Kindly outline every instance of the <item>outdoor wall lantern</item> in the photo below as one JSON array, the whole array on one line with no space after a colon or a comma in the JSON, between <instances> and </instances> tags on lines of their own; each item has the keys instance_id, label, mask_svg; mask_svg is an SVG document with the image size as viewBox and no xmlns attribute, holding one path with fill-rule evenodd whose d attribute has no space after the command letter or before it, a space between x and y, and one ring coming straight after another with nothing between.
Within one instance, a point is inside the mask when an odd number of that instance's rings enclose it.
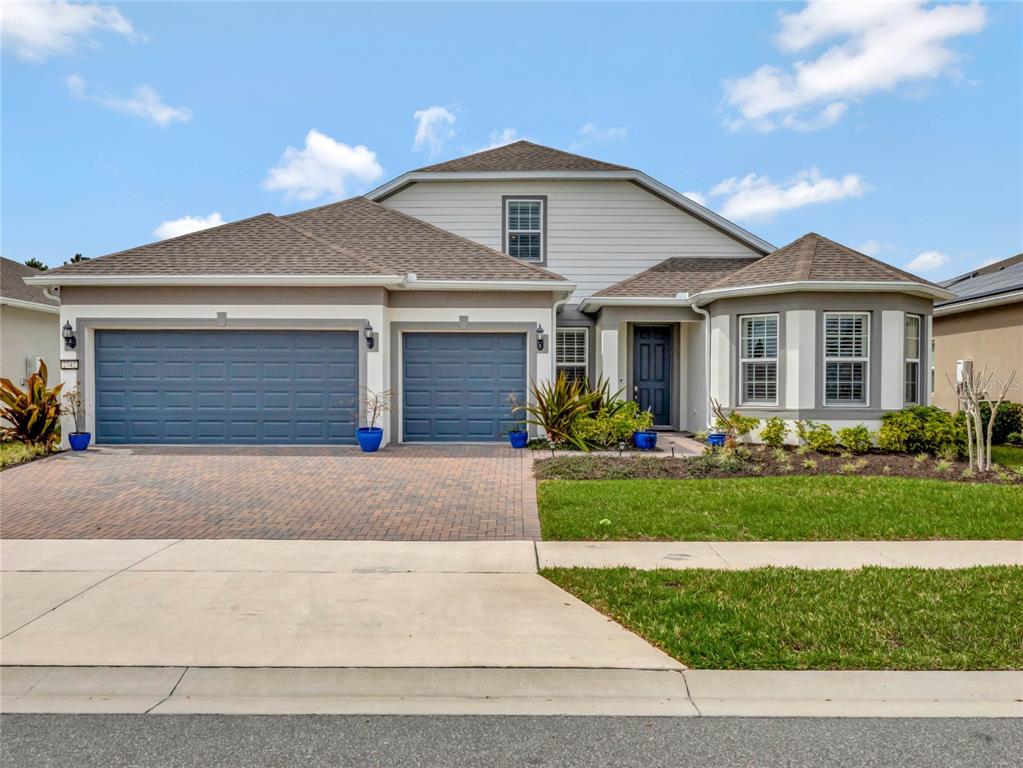
<instances>
[{"instance_id":1,"label":"outdoor wall lantern","mask_svg":"<svg viewBox=\"0 0 1023 768\"><path fill-rule=\"evenodd\" d=\"M74 350L76 347L76 338L69 320L62 328L62 337L63 337L66 350Z\"/></svg>"},{"instance_id":2,"label":"outdoor wall lantern","mask_svg":"<svg viewBox=\"0 0 1023 768\"><path fill-rule=\"evenodd\" d=\"M371 324L367 321L364 327L364 334L366 341L367 349L373 349L375 344L374 332Z\"/></svg>"},{"instance_id":3,"label":"outdoor wall lantern","mask_svg":"<svg viewBox=\"0 0 1023 768\"><path fill-rule=\"evenodd\" d=\"M536 331L536 344L537 350L542 352L545 347L545 332L542 325L538 324Z\"/></svg>"}]
</instances>

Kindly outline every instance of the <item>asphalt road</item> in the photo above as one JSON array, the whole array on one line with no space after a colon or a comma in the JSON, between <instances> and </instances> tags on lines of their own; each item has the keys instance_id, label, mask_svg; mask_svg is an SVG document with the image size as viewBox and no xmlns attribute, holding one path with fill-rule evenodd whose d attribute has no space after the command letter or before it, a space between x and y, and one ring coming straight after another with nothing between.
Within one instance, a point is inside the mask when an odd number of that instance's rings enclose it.
<instances>
[{"instance_id":1,"label":"asphalt road","mask_svg":"<svg viewBox=\"0 0 1023 768\"><path fill-rule=\"evenodd\" d=\"M172 768L307 768L353 766L458 767L553 766L572 768L655 766L746 767L890 766L900 768L956 766L1018 767L1023 750L1023 720L807 719L537 717L197 716L8 715L0 719L0 762L6 768L33 768L40 766L123 768L129 766Z\"/></svg>"}]
</instances>

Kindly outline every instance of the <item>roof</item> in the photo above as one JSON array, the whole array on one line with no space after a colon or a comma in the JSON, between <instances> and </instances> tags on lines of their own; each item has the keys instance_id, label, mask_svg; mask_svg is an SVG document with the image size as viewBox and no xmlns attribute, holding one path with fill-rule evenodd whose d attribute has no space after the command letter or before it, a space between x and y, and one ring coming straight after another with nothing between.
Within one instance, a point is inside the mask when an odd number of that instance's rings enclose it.
<instances>
[{"instance_id":1,"label":"roof","mask_svg":"<svg viewBox=\"0 0 1023 768\"><path fill-rule=\"evenodd\" d=\"M594 297L673 297L681 293L692 295L714 284L728 275L753 263L757 259L745 258L691 258L675 257L666 260L650 268L595 293Z\"/></svg>"},{"instance_id":2,"label":"roof","mask_svg":"<svg viewBox=\"0 0 1023 768\"><path fill-rule=\"evenodd\" d=\"M589 171L624 171L633 169L540 145L524 140L417 169L413 172L512 172Z\"/></svg>"},{"instance_id":3,"label":"roof","mask_svg":"<svg viewBox=\"0 0 1023 768\"><path fill-rule=\"evenodd\" d=\"M503 280L565 280L561 276L503 253L362 197L350 199L282 217L303 230L357 253L385 272L402 275L413 272L420 279Z\"/></svg>"},{"instance_id":4,"label":"roof","mask_svg":"<svg viewBox=\"0 0 1023 768\"><path fill-rule=\"evenodd\" d=\"M231 276L296 276L379 277L383 283L414 272L421 279L564 281L562 277L363 198L359 197L279 218L269 213L69 265L45 274L49 276L135 276L180 277Z\"/></svg>"},{"instance_id":5,"label":"roof","mask_svg":"<svg viewBox=\"0 0 1023 768\"><path fill-rule=\"evenodd\" d=\"M0 257L0 298L20 303L22 302L42 305L48 307L58 307L60 303L46 295L42 287L26 284L22 278L41 275L43 272L27 265L5 258Z\"/></svg>"},{"instance_id":6,"label":"roof","mask_svg":"<svg viewBox=\"0 0 1023 768\"><path fill-rule=\"evenodd\" d=\"M946 306L969 300L974 300L1012 291L1023 289L1023 252L1014 256L951 279L941 284L955 294L954 298L939 303L939 306Z\"/></svg>"},{"instance_id":7,"label":"roof","mask_svg":"<svg viewBox=\"0 0 1023 768\"><path fill-rule=\"evenodd\" d=\"M797 282L911 282L942 291L941 287L907 272L875 259L836 242L811 232L757 260L749 265L726 276L708 288L716 290L720 289Z\"/></svg>"}]
</instances>

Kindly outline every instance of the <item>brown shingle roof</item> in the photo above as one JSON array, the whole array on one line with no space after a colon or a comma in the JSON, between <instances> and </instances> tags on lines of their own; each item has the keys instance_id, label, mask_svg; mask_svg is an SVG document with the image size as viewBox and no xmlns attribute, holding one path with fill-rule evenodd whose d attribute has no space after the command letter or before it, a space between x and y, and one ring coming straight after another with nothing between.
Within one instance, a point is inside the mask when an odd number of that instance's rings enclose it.
<instances>
[{"instance_id":1,"label":"brown shingle roof","mask_svg":"<svg viewBox=\"0 0 1023 768\"><path fill-rule=\"evenodd\" d=\"M54 270L50 274L199 276L208 275L401 275L413 272L421 279L479 280L564 280L559 276L361 197L282 217L270 213L126 250Z\"/></svg>"},{"instance_id":2,"label":"brown shingle roof","mask_svg":"<svg viewBox=\"0 0 1023 768\"><path fill-rule=\"evenodd\" d=\"M762 285L800 281L909 281L937 288L935 284L830 240L815 233L809 233L795 241L757 260L748 266L724 277L709 288L713 289Z\"/></svg>"},{"instance_id":3,"label":"brown shingle roof","mask_svg":"<svg viewBox=\"0 0 1023 768\"><path fill-rule=\"evenodd\" d=\"M753 258L703 258L675 257L666 260L646 270L595 293L595 297L673 297L680 293L694 294L720 280L726 276L755 262Z\"/></svg>"},{"instance_id":4,"label":"brown shingle roof","mask_svg":"<svg viewBox=\"0 0 1023 768\"><path fill-rule=\"evenodd\" d=\"M628 167L600 161L522 140L513 143L444 162L416 169L416 172L500 172L559 171L612 171L633 170Z\"/></svg>"},{"instance_id":5,"label":"brown shingle roof","mask_svg":"<svg viewBox=\"0 0 1023 768\"><path fill-rule=\"evenodd\" d=\"M50 306L56 306L60 304L46 295L43 288L38 286L31 286L24 283L23 278L29 276L37 276L45 273L26 265L9 259L0 257L0 296L9 299L40 304Z\"/></svg>"},{"instance_id":6,"label":"brown shingle roof","mask_svg":"<svg viewBox=\"0 0 1023 768\"><path fill-rule=\"evenodd\" d=\"M283 217L304 230L358 254L385 272L404 276L411 271L421 279L484 280L564 280L560 276L362 197L358 197Z\"/></svg>"}]
</instances>

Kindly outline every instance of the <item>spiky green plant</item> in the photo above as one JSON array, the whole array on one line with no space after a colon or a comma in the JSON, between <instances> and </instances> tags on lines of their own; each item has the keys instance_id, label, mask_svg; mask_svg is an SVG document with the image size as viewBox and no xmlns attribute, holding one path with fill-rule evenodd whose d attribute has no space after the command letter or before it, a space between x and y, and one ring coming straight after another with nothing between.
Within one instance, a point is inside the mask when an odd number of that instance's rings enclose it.
<instances>
[{"instance_id":1,"label":"spiky green plant","mask_svg":"<svg viewBox=\"0 0 1023 768\"><path fill-rule=\"evenodd\" d=\"M584 451L589 450L586 442L573 434L573 424L578 417L590 413L593 403L600 394L590 390L583 382L577 380L569 381L562 371L557 377L554 383L547 381L533 382L530 387L532 402L518 406L519 410L528 414L527 423L537 426L544 430L549 440L554 444L569 443Z\"/></svg>"},{"instance_id":2,"label":"spiky green plant","mask_svg":"<svg viewBox=\"0 0 1023 768\"><path fill-rule=\"evenodd\" d=\"M47 387L48 370L44 362L40 360L39 369L27 379L24 391L7 378L0 379L0 401L3 405L0 414L7 423L0 430L4 439L19 440L29 445L48 446L53 444L61 413L60 393L63 383L51 388Z\"/></svg>"}]
</instances>

